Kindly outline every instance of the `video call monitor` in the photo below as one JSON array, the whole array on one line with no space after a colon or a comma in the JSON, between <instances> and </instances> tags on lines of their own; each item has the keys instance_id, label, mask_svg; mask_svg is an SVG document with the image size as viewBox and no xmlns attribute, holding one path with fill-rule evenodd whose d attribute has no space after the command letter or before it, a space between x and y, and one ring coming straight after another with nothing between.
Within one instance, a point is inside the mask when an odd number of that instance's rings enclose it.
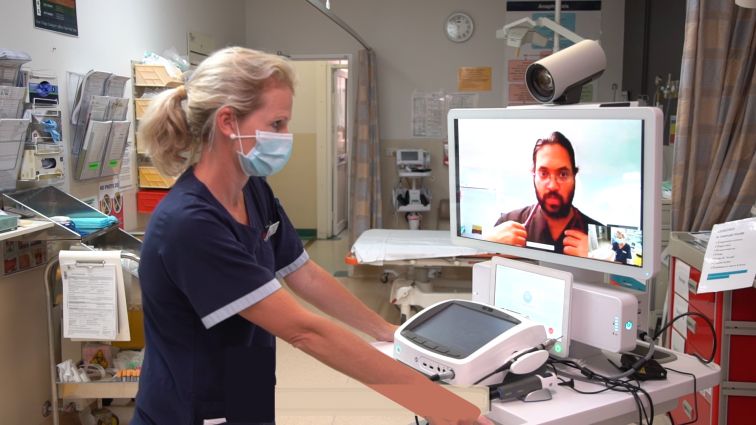
<instances>
[{"instance_id":1,"label":"video call monitor","mask_svg":"<svg viewBox=\"0 0 756 425\"><path fill-rule=\"evenodd\" d=\"M569 354L570 338L569 325L572 285L572 273L495 256L492 259L493 306L518 314L544 326L547 338L557 341L549 351L553 355L566 358Z\"/></svg>"},{"instance_id":2,"label":"video call monitor","mask_svg":"<svg viewBox=\"0 0 756 425\"><path fill-rule=\"evenodd\" d=\"M490 252L537 260L573 268L618 275L639 280L642 285L655 274L659 262L660 240L662 115L657 107L601 107L597 105L578 105L573 107L539 106L518 108L452 109L448 116L451 216L452 242Z\"/></svg>"}]
</instances>

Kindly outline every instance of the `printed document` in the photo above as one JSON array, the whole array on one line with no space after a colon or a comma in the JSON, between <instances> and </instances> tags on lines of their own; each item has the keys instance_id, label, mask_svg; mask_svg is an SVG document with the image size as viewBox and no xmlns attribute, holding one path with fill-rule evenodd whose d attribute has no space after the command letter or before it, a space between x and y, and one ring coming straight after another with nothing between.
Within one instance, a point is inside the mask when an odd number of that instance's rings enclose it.
<instances>
[{"instance_id":1,"label":"printed document","mask_svg":"<svg viewBox=\"0 0 756 425\"><path fill-rule=\"evenodd\" d=\"M71 338L86 338L108 340L115 340L117 324L117 309L115 265L105 264L101 261L98 265L96 262L88 263L79 262L62 266L63 288L63 303L64 337Z\"/></svg>"},{"instance_id":2,"label":"printed document","mask_svg":"<svg viewBox=\"0 0 756 425\"><path fill-rule=\"evenodd\" d=\"M756 217L714 225L707 246L697 292L702 293L723 291L751 287L754 283L754 278L756 274L756 256L754 252L756 245Z\"/></svg>"},{"instance_id":3,"label":"printed document","mask_svg":"<svg viewBox=\"0 0 756 425\"><path fill-rule=\"evenodd\" d=\"M124 282L120 259L120 251L60 251L59 257L63 287L63 337L79 340L92 340L103 341L107 340L126 341L130 340Z\"/></svg>"}]
</instances>

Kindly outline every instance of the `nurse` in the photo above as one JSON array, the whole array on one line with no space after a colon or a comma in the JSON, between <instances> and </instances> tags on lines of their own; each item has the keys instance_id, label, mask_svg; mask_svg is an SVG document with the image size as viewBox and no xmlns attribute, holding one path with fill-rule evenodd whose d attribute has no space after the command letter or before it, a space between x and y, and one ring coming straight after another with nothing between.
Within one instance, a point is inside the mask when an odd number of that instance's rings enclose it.
<instances>
[{"instance_id":1,"label":"nurse","mask_svg":"<svg viewBox=\"0 0 756 425\"><path fill-rule=\"evenodd\" d=\"M281 57L234 46L219 51L202 62L185 85L163 92L154 99L139 127L139 140L146 145L155 165L165 175L181 175L154 212L145 234L139 271L145 320L146 350L132 425L274 424L275 348L276 336L415 412L439 424L492 424L473 406L417 373L373 349L367 342L333 321L304 309L282 285L284 279L290 290L329 315L381 341L392 341L395 328L355 298L331 275L309 259L294 228L264 179L284 167L292 149L292 136L286 128L291 117L294 80L292 67Z\"/></svg>"}]
</instances>

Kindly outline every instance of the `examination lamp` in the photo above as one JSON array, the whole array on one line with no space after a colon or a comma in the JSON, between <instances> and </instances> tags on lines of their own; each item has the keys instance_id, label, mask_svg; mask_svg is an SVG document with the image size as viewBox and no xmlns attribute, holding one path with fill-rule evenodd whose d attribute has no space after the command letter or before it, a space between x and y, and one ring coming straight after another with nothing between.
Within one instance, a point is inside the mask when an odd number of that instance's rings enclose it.
<instances>
[{"instance_id":1,"label":"examination lamp","mask_svg":"<svg viewBox=\"0 0 756 425\"><path fill-rule=\"evenodd\" d=\"M571 46L533 63L526 69L525 79L528 90L533 98L542 103L568 104L580 101L582 86L599 77L606 68L606 56L598 42L584 39L568 29L547 18L539 18L535 20L526 17L506 25L495 33L498 39L506 39L508 45L519 49L523 43L531 43L537 46L546 46L546 38L534 31L537 26L547 28L575 43ZM559 48L555 45L555 51Z\"/></svg>"}]
</instances>

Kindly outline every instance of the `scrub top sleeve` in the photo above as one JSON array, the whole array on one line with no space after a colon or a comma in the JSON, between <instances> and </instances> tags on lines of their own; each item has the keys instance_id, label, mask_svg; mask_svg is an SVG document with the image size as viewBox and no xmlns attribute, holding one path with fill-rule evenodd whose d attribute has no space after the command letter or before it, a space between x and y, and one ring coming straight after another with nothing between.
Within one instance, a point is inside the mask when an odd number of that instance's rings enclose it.
<instances>
[{"instance_id":1,"label":"scrub top sleeve","mask_svg":"<svg viewBox=\"0 0 756 425\"><path fill-rule=\"evenodd\" d=\"M238 239L231 227L233 223L225 222L207 211L194 211L185 215L181 223L168 232L159 253L168 276L187 298L205 326L209 328L253 305L279 289L281 285L271 271L259 264L253 254L262 247L250 245L260 244L259 238L249 237L243 242Z\"/></svg>"},{"instance_id":2,"label":"scrub top sleeve","mask_svg":"<svg viewBox=\"0 0 756 425\"><path fill-rule=\"evenodd\" d=\"M276 213L278 217L279 223L277 232L272 236L272 240L275 254L275 260L276 276L280 279L304 265L310 259L296 230L286 214L277 197L275 200Z\"/></svg>"}]
</instances>

